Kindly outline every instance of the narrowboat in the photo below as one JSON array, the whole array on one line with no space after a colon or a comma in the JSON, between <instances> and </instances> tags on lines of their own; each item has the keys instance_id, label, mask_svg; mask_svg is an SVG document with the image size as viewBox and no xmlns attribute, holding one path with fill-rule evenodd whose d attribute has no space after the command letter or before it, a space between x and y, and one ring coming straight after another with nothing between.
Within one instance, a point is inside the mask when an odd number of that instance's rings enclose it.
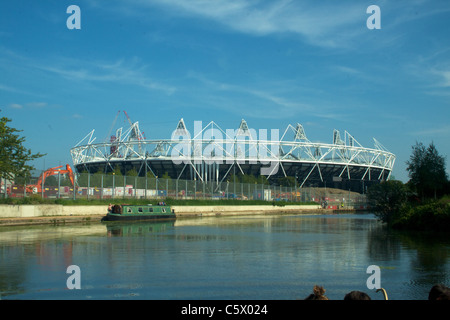
<instances>
[{"instance_id":1,"label":"narrowboat","mask_svg":"<svg viewBox=\"0 0 450 320\"><path fill-rule=\"evenodd\" d=\"M121 204L109 205L107 214L103 220L106 221L128 221L151 220L176 219L175 211L171 209L171 207L162 202L157 205L153 205L149 204L145 205L137 205Z\"/></svg>"}]
</instances>

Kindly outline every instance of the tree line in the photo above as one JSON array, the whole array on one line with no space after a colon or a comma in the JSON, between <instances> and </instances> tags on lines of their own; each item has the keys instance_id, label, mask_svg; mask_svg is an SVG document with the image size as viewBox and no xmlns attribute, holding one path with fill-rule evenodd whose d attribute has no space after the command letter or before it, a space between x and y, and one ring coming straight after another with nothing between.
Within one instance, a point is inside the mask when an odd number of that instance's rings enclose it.
<instances>
[{"instance_id":1,"label":"tree line","mask_svg":"<svg viewBox=\"0 0 450 320\"><path fill-rule=\"evenodd\" d=\"M427 146L420 142L416 142L412 147L412 152L408 161L406 162L409 179L407 183L396 180L385 181L370 187L367 194L369 204L380 220L395 228L437 231L446 231L450 230L450 183L446 170L446 160L444 156L440 155L433 142Z\"/></svg>"},{"instance_id":2,"label":"tree line","mask_svg":"<svg viewBox=\"0 0 450 320\"><path fill-rule=\"evenodd\" d=\"M12 120L6 117L0 117L0 179L10 180L21 177L29 177L31 172L35 168L28 163L45 155L40 153L32 153L31 150L24 146L25 141L25 137L21 137L20 134L22 131L9 126L8 123L12 121Z\"/></svg>"}]
</instances>

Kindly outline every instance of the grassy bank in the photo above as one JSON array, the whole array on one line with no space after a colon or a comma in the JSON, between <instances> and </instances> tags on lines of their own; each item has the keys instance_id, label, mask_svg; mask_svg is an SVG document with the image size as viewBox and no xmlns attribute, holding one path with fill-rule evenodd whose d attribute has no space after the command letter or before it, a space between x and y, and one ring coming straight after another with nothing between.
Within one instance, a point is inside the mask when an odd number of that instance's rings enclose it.
<instances>
[{"instance_id":1,"label":"grassy bank","mask_svg":"<svg viewBox=\"0 0 450 320\"><path fill-rule=\"evenodd\" d=\"M318 205L314 202L297 202L275 201L251 200L236 200L232 199L210 200L212 199L185 200L168 198L164 199L97 199L43 199L39 196L32 196L25 198L14 198L0 199L0 204L23 205L32 204L30 205L43 204L53 204L77 206L78 205L107 205L110 203L123 203L140 205L147 204L151 204L156 205L158 202L163 201L168 205L177 206L224 206L228 205L233 206L262 205L282 206L289 205Z\"/></svg>"}]
</instances>

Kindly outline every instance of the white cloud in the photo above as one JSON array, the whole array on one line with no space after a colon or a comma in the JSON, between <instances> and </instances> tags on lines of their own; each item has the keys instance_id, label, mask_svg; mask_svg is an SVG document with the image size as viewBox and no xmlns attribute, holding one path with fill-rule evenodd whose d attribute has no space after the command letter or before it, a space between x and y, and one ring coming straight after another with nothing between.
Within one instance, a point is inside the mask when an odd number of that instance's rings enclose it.
<instances>
[{"instance_id":1,"label":"white cloud","mask_svg":"<svg viewBox=\"0 0 450 320\"><path fill-rule=\"evenodd\" d=\"M308 115L324 119L339 119L343 117L343 112L337 114L329 107L321 105L320 107L311 103L290 99L285 94L277 92L281 86L284 92L297 93L300 88L297 86L287 87L286 82L279 86L276 82L249 85L233 84L217 81L198 73L190 72L189 77L202 83L204 88L208 93L202 97L209 97L207 104L240 114L239 115L270 119L285 119L299 116L300 115Z\"/></svg>"},{"instance_id":2,"label":"white cloud","mask_svg":"<svg viewBox=\"0 0 450 320\"><path fill-rule=\"evenodd\" d=\"M0 90L5 91L16 93L28 95L32 95L32 94L26 91L21 90L13 87L1 84L0 85Z\"/></svg>"},{"instance_id":3,"label":"white cloud","mask_svg":"<svg viewBox=\"0 0 450 320\"><path fill-rule=\"evenodd\" d=\"M433 74L437 75L440 79L440 80L438 83L439 86L444 87L450 87L450 70L435 70L434 69Z\"/></svg>"},{"instance_id":4,"label":"white cloud","mask_svg":"<svg viewBox=\"0 0 450 320\"><path fill-rule=\"evenodd\" d=\"M38 108L43 108L49 105L48 104L47 102L31 102L26 104L27 107Z\"/></svg>"},{"instance_id":5,"label":"white cloud","mask_svg":"<svg viewBox=\"0 0 450 320\"><path fill-rule=\"evenodd\" d=\"M339 71L346 74L357 75L361 74L361 71L358 70L354 68L343 66L335 66L334 68Z\"/></svg>"},{"instance_id":6,"label":"white cloud","mask_svg":"<svg viewBox=\"0 0 450 320\"><path fill-rule=\"evenodd\" d=\"M81 119L84 117L82 115L78 114L74 114L73 113L72 118L77 119Z\"/></svg>"},{"instance_id":7,"label":"white cloud","mask_svg":"<svg viewBox=\"0 0 450 320\"><path fill-rule=\"evenodd\" d=\"M367 7L375 3L358 1L308 0L297 1L293 0L273 0L269 1L259 0L161 0L148 1L137 0L118 1L126 5L132 1L137 14L141 14L147 10L157 7L163 8L165 15L180 16L205 19L226 27L237 32L259 36L283 34L291 34L313 45L328 48L363 48L367 46L388 47L395 45L399 42L399 38L412 34L410 29L411 24L433 16L445 13L450 11L450 7L445 1L439 2L424 0L395 2L384 0L375 1L381 9L382 29L374 32L367 29L366 22L370 15L366 11ZM123 8L119 3L118 8ZM376 38L376 44L372 40ZM139 13L137 8L141 9Z\"/></svg>"},{"instance_id":8,"label":"white cloud","mask_svg":"<svg viewBox=\"0 0 450 320\"><path fill-rule=\"evenodd\" d=\"M435 127L422 130L413 132L411 132L411 135L416 136L439 136L448 137L450 133L450 125L445 125L443 126Z\"/></svg>"},{"instance_id":9,"label":"white cloud","mask_svg":"<svg viewBox=\"0 0 450 320\"><path fill-rule=\"evenodd\" d=\"M0 90L12 92L16 92L16 89L9 86L4 85L0 84Z\"/></svg>"},{"instance_id":10,"label":"white cloud","mask_svg":"<svg viewBox=\"0 0 450 320\"><path fill-rule=\"evenodd\" d=\"M149 77L148 67L140 59L135 57L128 59L119 59L115 61L89 61L57 56L50 57L50 60L38 60L32 57L19 54L10 50L0 47L0 54L9 58L4 64L8 64L12 61L19 61L22 68L32 68L55 74L69 80L78 81L109 82L114 82L124 84L130 84L142 87L151 90L161 91L169 95L174 93L176 90L175 86L167 85L162 81ZM6 85L0 84L0 90L27 94L31 94Z\"/></svg>"},{"instance_id":11,"label":"white cloud","mask_svg":"<svg viewBox=\"0 0 450 320\"><path fill-rule=\"evenodd\" d=\"M28 102L23 104L13 103L9 104L9 107L15 109L31 109L29 108L36 109L41 109L46 107L50 107L54 108L59 106L54 105L52 106L50 105L46 102Z\"/></svg>"},{"instance_id":12,"label":"white cloud","mask_svg":"<svg viewBox=\"0 0 450 320\"><path fill-rule=\"evenodd\" d=\"M23 109L23 105L15 103L13 103L9 105L10 108L17 109Z\"/></svg>"},{"instance_id":13,"label":"white cloud","mask_svg":"<svg viewBox=\"0 0 450 320\"><path fill-rule=\"evenodd\" d=\"M84 61L80 61L75 59L61 59L61 61L57 62L50 66L42 64L34 65L40 69L49 72L54 73L67 79L78 81L113 82L136 85L148 89L162 91L169 95L175 92L176 88L153 79L147 75L146 66L141 64L138 59L134 59L130 62L122 59L114 62L100 61L92 62L88 64Z\"/></svg>"},{"instance_id":14,"label":"white cloud","mask_svg":"<svg viewBox=\"0 0 450 320\"><path fill-rule=\"evenodd\" d=\"M211 1L207 0L194 0L190 1L178 0L157 0L162 7L171 8L172 14L184 14L213 20L234 30L244 33L256 35L265 35L283 33L290 33L299 35L310 41L323 46L335 46L342 45L344 39L357 33L358 25L364 23L366 18L365 7L360 4L345 5L340 2L329 2L325 5L318 5L317 1L304 1L300 2L287 0L278 1L222 0Z\"/></svg>"}]
</instances>

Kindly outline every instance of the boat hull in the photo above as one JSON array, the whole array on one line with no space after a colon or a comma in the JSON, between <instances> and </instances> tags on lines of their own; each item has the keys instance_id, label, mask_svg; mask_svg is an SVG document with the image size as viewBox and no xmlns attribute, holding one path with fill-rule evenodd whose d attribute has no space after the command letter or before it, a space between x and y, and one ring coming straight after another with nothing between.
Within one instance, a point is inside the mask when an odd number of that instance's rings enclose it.
<instances>
[{"instance_id":1,"label":"boat hull","mask_svg":"<svg viewBox=\"0 0 450 320\"><path fill-rule=\"evenodd\" d=\"M141 214L119 214L109 213L104 217L104 221L139 221L160 220L171 220L176 218L177 217L173 214L153 214L149 215Z\"/></svg>"}]
</instances>

